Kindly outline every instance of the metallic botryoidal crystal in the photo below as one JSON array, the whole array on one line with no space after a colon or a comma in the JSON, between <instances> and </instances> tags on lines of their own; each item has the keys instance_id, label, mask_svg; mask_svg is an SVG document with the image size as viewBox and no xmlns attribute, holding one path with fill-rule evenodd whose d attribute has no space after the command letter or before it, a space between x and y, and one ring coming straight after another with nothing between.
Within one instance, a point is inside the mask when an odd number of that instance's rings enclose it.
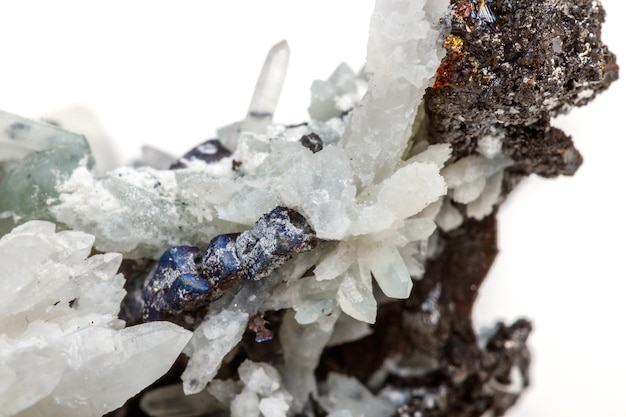
<instances>
[{"instance_id":1,"label":"metallic botryoidal crystal","mask_svg":"<svg viewBox=\"0 0 626 417\"><path fill-rule=\"evenodd\" d=\"M178 246L167 249L160 259L153 276L143 290L144 305L144 320L148 321L159 320L163 314L174 315L188 309L190 304L199 296L205 294L212 289L208 282L199 277L197 263L203 253L199 248L187 246Z\"/></svg>"},{"instance_id":2,"label":"metallic botryoidal crystal","mask_svg":"<svg viewBox=\"0 0 626 417\"><path fill-rule=\"evenodd\" d=\"M318 243L313 231L304 217L294 210L283 207L278 207L263 215L257 222L252 229L239 235L235 243L237 257L240 261L242 278L257 280L267 276L275 269L286 262L292 255L310 250Z\"/></svg>"},{"instance_id":3,"label":"metallic botryoidal crystal","mask_svg":"<svg viewBox=\"0 0 626 417\"><path fill-rule=\"evenodd\" d=\"M284 207L277 207L260 217L251 230L238 233L219 235L211 240L204 254L198 247L184 246L172 247L165 251L143 291L144 306L143 319L147 321L167 319L188 324L194 321L193 317L201 316L211 301L217 298L240 279L257 280L264 278L294 255L314 248L318 241L313 231L304 217L294 210Z\"/></svg>"}]
</instances>

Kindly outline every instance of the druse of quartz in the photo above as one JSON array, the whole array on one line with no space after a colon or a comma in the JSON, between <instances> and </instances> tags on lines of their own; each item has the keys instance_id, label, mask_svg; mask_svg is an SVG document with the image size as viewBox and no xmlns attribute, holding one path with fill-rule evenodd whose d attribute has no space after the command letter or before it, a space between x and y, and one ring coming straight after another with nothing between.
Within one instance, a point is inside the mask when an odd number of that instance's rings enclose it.
<instances>
[{"instance_id":1,"label":"druse of quartz","mask_svg":"<svg viewBox=\"0 0 626 417\"><path fill-rule=\"evenodd\" d=\"M530 323L523 318L508 326L500 323L482 340L476 333L470 315L481 284L497 254L497 208L524 175L572 175L583 160L568 136L550 125L550 117L588 101L618 77L615 58L599 40L603 11L598 1L580 0L569 2L490 0L378 0L371 20L366 68L358 74L343 63L327 80L312 83L309 121L295 125L274 124L272 119L286 73L290 50L284 41L271 48L244 119L218 130L218 135L175 159L162 155L140 167L122 167L101 175L94 173L91 151L83 138L50 125L0 113L0 299L0 416L98 416L113 410L157 379L182 355L168 375L169 386L153 386L116 415L122 416L134 406L151 416L317 417L460 416L503 415L528 385Z\"/></svg>"},{"instance_id":2,"label":"druse of quartz","mask_svg":"<svg viewBox=\"0 0 626 417\"><path fill-rule=\"evenodd\" d=\"M108 253L90 256L94 237L83 232L67 231L55 232L55 224L43 221L30 221L18 227L0 239L0 400L0 416L99 416L122 406L126 400L150 384L167 371L191 336L190 332L168 322L154 322L126 328L117 317L124 294L124 278L117 272L122 258L120 254Z\"/></svg>"}]
</instances>

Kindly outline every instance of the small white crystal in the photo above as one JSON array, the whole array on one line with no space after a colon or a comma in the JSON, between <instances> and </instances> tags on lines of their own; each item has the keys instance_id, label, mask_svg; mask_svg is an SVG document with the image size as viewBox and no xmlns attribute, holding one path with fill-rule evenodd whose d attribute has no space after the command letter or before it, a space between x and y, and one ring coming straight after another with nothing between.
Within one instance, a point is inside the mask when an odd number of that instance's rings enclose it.
<instances>
[{"instance_id":1,"label":"small white crystal","mask_svg":"<svg viewBox=\"0 0 626 417\"><path fill-rule=\"evenodd\" d=\"M443 204L441 210L437 216L436 221L437 225L445 232L450 231L458 227L462 224L463 220L463 216L456 207L454 207L448 199L445 199Z\"/></svg>"},{"instance_id":2,"label":"small white crystal","mask_svg":"<svg viewBox=\"0 0 626 417\"><path fill-rule=\"evenodd\" d=\"M412 281L406 265L396 247L388 245L381 247L370 247L364 250L362 255L360 255L359 262L367 265L370 269L381 289L386 296L393 298L408 298L412 287Z\"/></svg>"},{"instance_id":3,"label":"small white crystal","mask_svg":"<svg viewBox=\"0 0 626 417\"><path fill-rule=\"evenodd\" d=\"M259 404L259 409L264 417L286 417L289 409L289 404L282 399L276 398L262 398Z\"/></svg>"},{"instance_id":4,"label":"small white crystal","mask_svg":"<svg viewBox=\"0 0 626 417\"><path fill-rule=\"evenodd\" d=\"M491 213L495 204L500 196L503 177L503 171L499 171L487 179L485 187L479 198L471 202L467 206L467 216L480 220Z\"/></svg>"},{"instance_id":5,"label":"small white crystal","mask_svg":"<svg viewBox=\"0 0 626 417\"><path fill-rule=\"evenodd\" d=\"M291 395L282 388L282 382L278 371L273 367L265 363L259 363L246 360L239 366L238 373L245 386L242 392L235 398L231 407L231 413L241 415L251 416L256 415L260 412L264 417L286 417L293 399ZM258 408L252 409L253 404Z\"/></svg>"},{"instance_id":6,"label":"small white crystal","mask_svg":"<svg viewBox=\"0 0 626 417\"><path fill-rule=\"evenodd\" d=\"M321 317L314 323L306 325L300 325L295 319L295 314L288 310L285 314L279 333L279 338L284 354L284 366L280 368L285 386L294 398L295 409L300 409L306 402L310 394L317 395L317 385L314 371L318 364L320 355L330 339L334 325L341 313L337 310L333 311L330 315Z\"/></svg>"},{"instance_id":7,"label":"small white crystal","mask_svg":"<svg viewBox=\"0 0 626 417\"><path fill-rule=\"evenodd\" d=\"M407 160L404 164L407 165L414 162L427 163L435 163L439 169L443 168L445 164L449 159L451 155L452 151L452 147L448 144L436 144L434 145L429 145L421 152Z\"/></svg>"},{"instance_id":8,"label":"small white crystal","mask_svg":"<svg viewBox=\"0 0 626 417\"><path fill-rule=\"evenodd\" d=\"M480 195L484 189L486 184L486 177L480 177L472 181L467 182L457 187L453 191L453 200L458 203L465 204L469 203L477 199Z\"/></svg>"},{"instance_id":9,"label":"small white crystal","mask_svg":"<svg viewBox=\"0 0 626 417\"><path fill-rule=\"evenodd\" d=\"M242 391L243 385L240 381L226 380L214 379L207 387L206 391L217 400L224 410L229 408L231 403L238 394Z\"/></svg>"},{"instance_id":10,"label":"small white crystal","mask_svg":"<svg viewBox=\"0 0 626 417\"><path fill-rule=\"evenodd\" d=\"M311 87L311 103L309 109L310 118L320 121L324 121L341 116L342 113L351 109L361 100L366 88L366 83L364 79L357 76L347 64L342 63L329 78L328 81L315 80Z\"/></svg>"},{"instance_id":11,"label":"small white crystal","mask_svg":"<svg viewBox=\"0 0 626 417\"><path fill-rule=\"evenodd\" d=\"M339 282L335 280L331 281L318 282L314 277L304 277L289 285L287 302L283 308L287 308L292 307L296 313L295 316L296 321L301 324L309 324L318 320L322 315L326 315L332 312L336 305L335 300L339 285Z\"/></svg>"},{"instance_id":12,"label":"small white crystal","mask_svg":"<svg viewBox=\"0 0 626 417\"><path fill-rule=\"evenodd\" d=\"M423 256L422 246L424 245L424 242L412 242L399 250L402 257L406 265L410 275L412 279L421 279L425 271L425 267L424 264L425 260L425 256Z\"/></svg>"},{"instance_id":13,"label":"small white crystal","mask_svg":"<svg viewBox=\"0 0 626 417\"><path fill-rule=\"evenodd\" d=\"M371 274L367 273L363 276L357 267L352 267L342 277L337 295L337 299L343 312L356 319L371 324L375 323L377 308L377 304L373 294L371 279Z\"/></svg>"},{"instance_id":14,"label":"small white crystal","mask_svg":"<svg viewBox=\"0 0 626 417\"><path fill-rule=\"evenodd\" d=\"M497 156L492 159L488 159L479 155L471 155L457 161L443 169L442 173L449 188L456 188L479 179L488 177L499 171L511 165L513 161L506 156L502 155Z\"/></svg>"},{"instance_id":15,"label":"small white crystal","mask_svg":"<svg viewBox=\"0 0 626 417\"><path fill-rule=\"evenodd\" d=\"M353 416L372 417L388 416L392 414L394 410L393 405L384 400L376 397L364 386L357 379L334 373L330 373L327 380L322 387L324 393L319 397L319 401L323 408L328 412L334 412L344 410L349 411Z\"/></svg>"},{"instance_id":16,"label":"small white crystal","mask_svg":"<svg viewBox=\"0 0 626 417\"><path fill-rule=\"evenodd\" d=\"M280 376L277 370L269 365L264 363L256 363L246 359L238 368L238 373L243 383L250 389L259 395L267 397L280 388Z\"/></svg>"},{"instance_id":17,"label":"small white crystal","mask_svg":"<svg viewBox=\"0 0 626 417\"><path fill-rule=\"evenodd\" d=\"M217 373L224 357L239 343L248 323L249 314L229 310L225 310L204 321L195 331L185 351L190 357L188 365L182 376L185 393L192 394L201 391L206 385Z\"/></svg>"},{"instance_id":18,"label":"small white crystal","mask_svg":"<svg viewBox=\"0 0 626 417\"><path fill-rule=\"evenodd\" d=\"M477 151L483 156L489 159L492 159L498 155L501 154L502 146L503 135L486 135L477 141L478 146Z\"/></svg>"},{"instance_id":19,"label":"small white crystal","mask_svg":"<svg viewBox=\"0 0 626 417\"><path fill-rule=\"evenodd\" d=\"M237 395L233 401L232 401L230 409L231 417L257 417L260 415L259 404L259 398L255 392L246 387L245 386L241 393Z\"/></svg>"},{"instance_id":20,"label":"small white crystal","mask_svg":"<svg viewBox=\"0 0 626 417\"><path fill-rule=\"evenodd\" d=\"M340 242L335 249L318 263L314 271L317 280L329 280L337 277L352 265L354 256L356 255L356 245L350 242Z\"/></svg>"}]
</instances>

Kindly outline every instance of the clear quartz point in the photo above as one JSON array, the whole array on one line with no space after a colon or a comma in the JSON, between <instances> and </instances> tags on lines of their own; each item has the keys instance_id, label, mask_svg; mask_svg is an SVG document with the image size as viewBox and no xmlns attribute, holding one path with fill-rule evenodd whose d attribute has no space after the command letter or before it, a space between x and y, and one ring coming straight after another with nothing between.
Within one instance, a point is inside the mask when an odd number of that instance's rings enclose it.
<instances>
[{"instance_id":1,"label":"clear quartz point","mask_svg":"<svg viewBox=\"0 0 626 417\"><path fill-rule=\"evenodd\" d=\"M241 126L241 131L256 133L265 133L268 126L272 123L273 117L284 83L288 67L290 55L290 50L287 42L283 40L272 47L268 53L260 74L251 100L248 112Z\"/></svg>"}]
</instances>

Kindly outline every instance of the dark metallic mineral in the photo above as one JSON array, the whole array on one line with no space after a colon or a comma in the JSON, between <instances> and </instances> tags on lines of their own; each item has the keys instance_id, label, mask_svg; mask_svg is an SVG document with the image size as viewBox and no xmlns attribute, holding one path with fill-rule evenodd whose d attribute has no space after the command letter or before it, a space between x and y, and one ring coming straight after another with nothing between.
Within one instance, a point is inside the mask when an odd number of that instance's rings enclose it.
<instances>
[{"instance_id":1,"label":"dark metallic mineral","mask_svg":"<svg viewBox=\"0 0 626 417\"><path fill-rule=\"evenodd\" d=\"M459 228L441 235L439 244L442 250L427 263L425 276L415 282L409 299L381 305L372 335L358 341L331 348L324 353L319 371L321 376L331 371L350 374L365 382L382 377L383 390L409 394L410 400L397 411L396 416L463 417L478 417L490 410L500 415L514 403L528 383L528 369L530 357L526 344L531 328L529 321L519 320L508 328L500 323L485 347L481 347L472 322L472 310L480 287L498 252L495 213L480 221L468 220ZM423 377L409 377L391 372L378 377L386 359L413 358L420 357ZM520 375L521 382L519 386L511 378Z\"/></svg>"},{"instance_id":2,"label":"dark metallic mineral","mask_svg":"<svg viewBox=\"0 0 626 417\"><path fill-rule=\"evenodd\" d=\"M237 239L235 244L237 256L241 264L242 275L247 279L260 279L268 275L275 269L286 262L292 255L309 250L316 246L317 240L313 231L304 217L295 211L284 207L278 207L263 215L255 224L252 230L243 232Z\"/></svg>"},{"instance_id":3,"label":"dark metallic mineral","mask_svg":"<svg viewBox=\"0 0 626 417\"><path fill-rule=\"evenodd\" d=\"M300 138L300 143L305 147L312 151L310 152L317 153L323 149L323 141L316 133L312 132L311 133L304 135Z\"/></svg>"},{"instance_id":4,"label":"dark metallic mineral","mask_svg":"<svg viewBox=\"0 0 626 417\"><path fill-rule=\"evenodd\" d=\"M600 30L605 14L599 2L592 0L553 1L533 0L451 0L450 15L442 22L450 29L444 40L446 54L437 72L434 85L426 91L424 104L428 120L428 138L431 143L450 143L454 160L477 153L479 141L485 138L502 142L502 151L516 162L505 173L501 203L522 177L533 173L547 177L574 174L582 162L582 157L566 134L550 125L550 118L588 102L617 79L618 73L615 56L602 44ZM395 394L402 393L409 399L395 412L397 417L477 417L485 415L502 416L517 400L529 383L528 372L530 356L526 343L532 327L527 320L519 320L509 327L500 324L486 344L481 344L473 328L472 311L480 287L498 252L496 218L495 213L480 221L466 218L461 226L447 233L439 232L436 253L428 260L424 277L416 281L409 299L381 305L371 335L361 340L328 349L323 355L318 373L322 378L330 371L345 373ZM397 365L417 357L422 363L422 375L414 376L385 370L389 359Z\"/></svg>"},{"instance_id":5,"label":"dark metallic mineral","mask_svg":"<svg viewBox=\"0 0 626 417\"><path fill-rule=\"evenodd\" d=\"M210 139L197 146L185 154L180 158L170 165L170 169L178 169L187 167L194 161L201 161L208 164L217 162L223 158L230 156L232 153L230 150L223 146L219 139Z\"/></svg>"},{"instance_id":6,"label":"dark metallic mineral","mask_svg":"<svg viewBox=\"0 0 626 417\"><path fill-rule=\"evenodd\" d=\"M241 262L236 252L236 242L240 234L236 233L234 234L228 234L220 235L211 240L203 257L202 264L202 273L211 283L214 287L226 282L230 282L239 278L242 272Z\"/></svg>"},{"instance_id":7,"label":"dark metallic mineral","mask_svg":"<svg viewBox=\"0 0 626 417\"><path fill-rule=\"evenodd\" d=\"M430 123L429 140L433 143L449 143L453 145L454 157L458 158L475 152L480 139L488 136L501 138L504 152L518 163L508 171L521 174L535 173L545 176L572 175L583 160L569 138L557 129L550 127L550 117L567 112L572 107L586 104L618 78L618 70L615 57L601 41L601 27L605 14L600 2L591 0L554 1L532 0L452 0L452 11L448 21L450 32L443 43L447 53L438 70L436 80L432 88L426 89L425 104Z\"/></svg>"},{"instance_id":8,"label":"dark metallic mineral","mask_svg":"<svg viewBox=\"0 0 626 417\"><path fill-rule=\"evenodd\" d=\"M168 320L187 326L191 326L200 319L211 301L217 298L240 279L257 280L264 278L294 255L314 248L318 241L314 232L304 217L294 210L284 207L277 207L260 217L251 230L240 233L219 235L212 239L203 255L199 248L188 246L174 246L164 252L143 290L143 321Z\"/></svg>"},{"instance_id":9,"label":"dark metallic mineral","mask_svg":"<svg viewBox=\"0 0 626 417\"><path fill-rule=\"evenodd\" d=\"M162 320L163 314L176 315L187 309L189 305L199 296L207 293L212 289L211 285L205 280L199 277L197 265L202 253L199 248L187 246L175 246L165 251L161 257L155 271L145 287L143 292L144 304L144 321Z\"/></svg>"},{"instance_id":10,"label":"dark metallic mineral","mask_svg":"<svg viewBox=\"0 0 626 417\"><path fill-rule=\"evenodd\" d=\"M528 372L530 357L526 342L531 329L530 323L525 320L519 320L509 327L499 323L496 332L489 339L484 349L477 348L475 344L467 345L462 340L452 339L448 348L449 352L438 370L422 377L403 378L391 377L385 390L408 390L410 399L396 411L395 417L404 417L425 416L432 417L479 417L489 413L498 417L515 404L521 391L529 385Z\"/></svg>"}]
</instances>

